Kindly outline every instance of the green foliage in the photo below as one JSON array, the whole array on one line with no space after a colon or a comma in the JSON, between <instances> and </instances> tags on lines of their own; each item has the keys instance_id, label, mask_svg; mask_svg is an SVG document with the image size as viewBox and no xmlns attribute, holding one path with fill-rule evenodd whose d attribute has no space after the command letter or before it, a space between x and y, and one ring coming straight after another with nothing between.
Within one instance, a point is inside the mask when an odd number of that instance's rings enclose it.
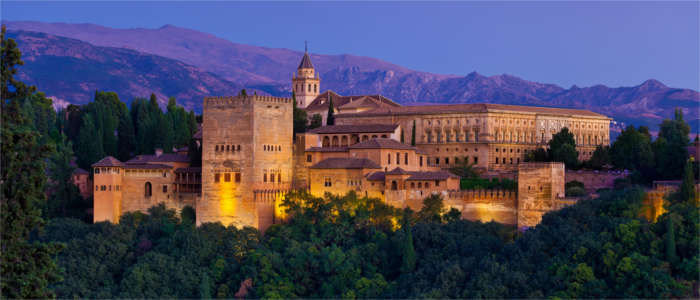
<instances>
[{"instance_id":1,"label":"green foliage","mask_svg":"<svg viewBox=\"0 0 700 300\"><path fill-rule=\"evenodd\" d=\"M303 109L297 108L297 102L294 90L292 94L293 108L293 130L294 134L301 133L305 132L307 129L307 125L308 121L307 112Z\"/></svg>"},{"instance_id":2,"label":"green foliage","mask_svg":"<svg viewBox=\"0 0 700 300\"><path fill-rule=\"evenodd\" d=\"M550 161L549 158L548 154L546 150L542 148L537 148L536 150L528 152L525 157L525 161L528 162L543 162Z\"/></svg>"},{"instance_id":3,"label":"green foliage","mask_svg":"<svg viewBox=\"0 0 700 300\"><path fill-rule=\"evenodd\" d=\"M610 147L598 145L593 153L593 154L589 160L584 163L585 167L592 169L598 170L602 169L605 165L611 165L610 151Z\"/></svg>"},{"instance_id":4,"label":"green foliage","mask_svg":"<svg viewBox=\"0 0 700 300\"><path fill-rule=\"evenodd\" d=\"M578 153L576 150L576 143L573 134L569 132L568 128L564 127L556 134L554 134L549 142L549 150L548 154L550 161L563 162L567 169L574 169L578 167Z\"/></svg>"},{"instance_id":5,"label":"green foliage","mask_svg":"<svg viewBox=\"0 0 700 300\"><path fill-rule=\"evenodd\" d=\"M659 179L677 179L683 177L683 171L687 154L687 148L689 141L690 126L684 121L682 110L676 108L673 120L665 119L660 126L658 137L653 144L654 156L656 163L656 172Z\"/></svg>"},{"instance_id":6,"label":"green foliage","mask_svg":"<svg viewBox=\"0 0 700 300\"><path fill-rule=\"evenodd\" d=\"M322 126L322 116L319 114L314 114L311 119L308 129L314 129Z\"/></svg>"},{"instance_id":7,"label":"green foliage","mask_svg":"<svg viewBox=\"0 0 700 300\"><path fill-rule=\"evenodd\" d=\"M414 119L413 121L411 133L411 145L414 146L415 146L416 142L416 122Z\"/></svg>"},{"instance_id":8,"label":"green foliage","mask_svg":"<svg viewBox=\"0 0 700 300\"><path fill-rule=\"evenodd\" d=\"M49 200L44 207L44 216L49 218L64 217L71 217L88 221L88 217L87 210L93 205L81 197L78 187L72 181L72 176L75 169L71 163L73 156L72 146L65 135L61 134L58 141L55 142L55 150L49 158L49 172L51 180L49 187Z\"/></svg>"},{"instance_id":9,"label":"green foliage","mask_svg":"<svg viewBox=\"0 0 700 300\"><path fill-rule=\"evenodd\" d=\"M0 167L0 217L2 223L0 227L0 273L3 277L0 281L0 298L50 298L55 296L49 288L49 284L60 279L53 257L61 248L60 244L31 242L28 240L31 233L42 229L43 225L40 208L45 205L46 159L54 149L47 143L49 139L45 128L39 125L42 121L33 119L38 116L48 117L43 112L44 97L40 94L33 95L35 89L15 79L16 65L22 65L21 55L14 40L5 38L5 27L3 24L0 36L1 43L0 50L2 65L0 94L2 110L0 133L1 148ZM34 99L39 99L41 103L37 103Z\"/></svg>"},{"instance_id":10,"label":"green foliage","mask_svg":"<svg viewBox=\"0 0 700 300\"><path fill-rule=\"evenodd\" d=\"M435 222L439 223L442 222L442 216L445 212L444 202L442 196L438 194L432 194L423 200L423 206L418 213L418 219L423 222Z\"/></svg>"},{"instance_id":11,"label":"green foliage","mask_svg":"<svg viewBox=\"0 0 700 300\"><path fill-rule=\"evenodd\" d=\"M83 117L83 123L78 137L76 151L78 165L82 168L87 169L91 169L91 165L105 156L103 149L102 136L94 124L92 116L88 114Z\"/></svg>"},{"instance_id":12,"label":"green foliage","mask_svg":"<svg viewBox=\"0 0 700 300\"><path fill-rule=\"evenodd\" d=\"M473 164L469 164L467 160L468 159L466 159L457 164L453 167L451 167L449 171L458 176L459 176L464 179L469 179L478 178L479 176L479 172L475 169Z\"/></svg>"},{"instance_id":13,"label":"green foliage","mask_svg":"<svg viewBox=\"0 0 700 300\"><path fill-rule=\"evenodd\" d=\"M641 127L637 129L632 126L628 126L620 135L610 149L610 156L613 166L618 169L624 169L631 170L634 174L634 180L637 182L649 183L655 177L654 162L654 152L651 145L651 138L648 133L648 129Z\"/></svg>"},{"instance_id":14,"label":"green foliage","mask_svg":"<svg viewBox=\"0 0 700 300\"><path fill-rule=\"evenodd\" d=\"M335 111L333 103L332 97L329 93L329 106L327 116L326 125L330 126L335 124L335 115L334 117L335 112L333 111Z\"/></svg>"}]
</instances>

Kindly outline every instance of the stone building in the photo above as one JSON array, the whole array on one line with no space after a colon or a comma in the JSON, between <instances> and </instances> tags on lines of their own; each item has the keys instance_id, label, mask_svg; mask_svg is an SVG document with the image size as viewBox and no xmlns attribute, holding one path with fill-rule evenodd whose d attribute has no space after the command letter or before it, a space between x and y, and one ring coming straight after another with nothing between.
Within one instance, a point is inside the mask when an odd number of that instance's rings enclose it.
<instances>
[{"instance_id":1,"label":"stone building","mask_svg":"<svg viewBox=\"0 0 700 300\"><path fill-rule=\"evenodd\" d=\"M478 104L403 106L380 95L341 96L331 91L321 93L320 81L308 53L304 54L291 84L299 106L306 109L308 117L320 113L325 121L331 99L336 117L336 125L317 128L302 134L293 135L293 98L262 96L205 97L201 129L194 137L202 149L202 167L190 166L186 148L171 154L142 155L125 162L107 157L93 165L95 220L117 222L121 214L131 211L143 211L160 202L178 210L188 204L196 209L197 224L220 221L223 225L252 226L263 230L283 217L278 204L290 189L306 189L318 197L326 193L343 194L352 190L363 196L377 197L395 206L419 209L424 198L431 194L443 194L447 206L459 209L465 218L486 221L493 220L522 227L532 226L539 221L543 213L572 203L563 197L565 174L562 164L524 164L526 153L545 146L553 135L566 126L574 134L580 159L588 159L597 145L608 145L610 118L584 110L492 104ZM519 179L519 191L460 191L460 179L446 169L466 162L493 174L508 174Z\"/></svg>"}]
</instances>

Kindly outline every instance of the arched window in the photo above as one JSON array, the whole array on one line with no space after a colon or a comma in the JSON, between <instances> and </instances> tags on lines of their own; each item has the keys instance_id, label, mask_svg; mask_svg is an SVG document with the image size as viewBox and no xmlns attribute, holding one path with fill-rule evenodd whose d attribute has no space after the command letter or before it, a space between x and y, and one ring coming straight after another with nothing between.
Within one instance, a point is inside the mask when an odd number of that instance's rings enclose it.
<instances>
[{"instance_id":1,"label":"arched window","mask_svg":"<svg viewBox=\"0 0 700 300\"><path fill-rule=\"evenodd\" d=\"M311 84L308 84L308 90L310 93L311 89Z\"/></svg>"},{"instance_id":2,"label":"arched window","mask_svg":"<svg viewBox=\"0 0 700 300\"><path fill-rule=\"evenodd\" d=\"M387 154L387 163L390 164L391 164L391 154Z\"/></svg>"},{"instance_id":3,"label":"arched window","mask_svg":"<svg viewBox=\"0 0 700 300\"><path fill-rule=\"evenodd\" d=\"M145 185L144 189L144 193L145 197L151 197L152 193L152 186L150 182L146 182Z\"/></svg>"},{"instance_id":4,"label":"arched window","mask_svg":"<svg viewBox=\"0 0 700 300\"><path fill-rule=\"evenodd\" d=\"M341 141L341 146L345 147L348 146L348 137L346 136L342 136Z\"/></svg>"},{"instance_id":5,"label":"arched window","mask_svg":"<svg viewBox=\"0 0 700 300\"><path fill-rule=\"evenodd\" d=\"M392 181L391 185L391 189L393 190L397 190L398 189L397 184L397 182L396 181Z\"/></svg>"},{"instance_id":6,"label":"arched window","mask_svg":"<svg viewBox=\"0 0 700 300\"><path fill-rule=\"evenodd\" d=\"M339 145L339 140L337 136L333 136L331 145L334 147L340 146Z\"/></svg>"},{"instance_id":7,"label":"arched window","mask_svg":"<svg viewBox=\"0 0 700 300\"><path fill-rule=\"evenodd\" d=\"M404 153L404 160L406 165L408 165L408 153Z\"/></svg>"},{"instance_id":8,"label":"arched window","mask_svg":"<svg viewBox=\"0 0 700 300\"><path fill-rule=\"evenodd\" d=\"M318 85L314 84L314 93L317 92L317 86Z\"/></svg>"},{"instance_id":9,"label":"arched window","mask_svg":"<svg viewBox=\"0 0 700 300\"><path fill-rule=\"evenodd\" d=\"M324 136L322 144L323 147L329 147L330 145L330 140L328 136Z\"/></svg>"},{"instance_id":10,"label":"arched window","mask_svg":"<svg viewBox=\"0 0 700 300\"><path fill-rule=\"evenodd\" d=\"M396 155L396 163L397 165L400 164L400 153L397 152Z\"/></svg>"},{"instance_id":11,"label":"arched window","mask_svg":"<svg viewBox=\"0 0 700 300\"><path fill-rule=\"evenodd\" d=\"M412 189L415 188L415 183L413 182L412 181L410 185Z\"/></svg>"},{"instance_id":12,"label":"arched window","mask_svg":"<svg viewBox=\"0 0 700 300\"><path fill-rule=\"evenodd\" d=\"M387 138L387 135L383 134L385 135L381 135L381 138Z\"/></svg>"},{"instance_id":13,"label":"arched window","mask_svg":"<svg viewBox=\"0 0 700 300\"><path fill-rule=\"evenodd\" d=\"M278 173L277 180L279 182L281 182L281 173Z\"/></svg>"}]
</instances>

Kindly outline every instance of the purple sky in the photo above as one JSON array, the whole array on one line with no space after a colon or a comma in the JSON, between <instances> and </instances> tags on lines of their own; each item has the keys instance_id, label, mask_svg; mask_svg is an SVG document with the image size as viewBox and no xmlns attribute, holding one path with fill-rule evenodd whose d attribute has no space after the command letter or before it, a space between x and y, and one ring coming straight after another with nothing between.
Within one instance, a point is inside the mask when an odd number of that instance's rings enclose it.
<instances>
[{"instance_id":1,"label":"purple sky","mask_svg":"<svg viewBox=\"0 0 700 300\"><path fill-rule=\"evenodd\" d=\"M91 23L120 28L146 27L155 28L169 24L210 33L238 43L303 50L303 41L308 39L311 52L327 54L345 53L374 57L413 69L437 73L465 75L473 70L486 75L507 73L530 80L558 84L564 87L603 84L611 86L633 86L653 77L672 87L700 89L700 5L698 1L674 2L608 2L600 3L578 2L450 2L432 3L412 2L356 3L334 2L267 2L257 3L235 2L59 2L9 2L1 1L2 20L29 20L50 22Z\"/></svg>"}]
</instances>

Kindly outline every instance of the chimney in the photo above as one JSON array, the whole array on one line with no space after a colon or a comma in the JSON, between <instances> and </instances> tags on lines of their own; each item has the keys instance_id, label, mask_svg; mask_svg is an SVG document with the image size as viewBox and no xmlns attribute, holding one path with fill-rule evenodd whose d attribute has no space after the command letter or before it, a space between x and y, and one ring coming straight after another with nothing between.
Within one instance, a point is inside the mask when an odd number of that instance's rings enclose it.
<instances>
[{"instance_id":1,"label":"chimney","mask_svg":"<svg viewBox=\"0 0 700 300\"><path fill-rule=\"evenodd\" d=\"M158 157L162 155L163 151L161 148L155 148L155 153L156 157Z\"/></svg>"}]
</instances>

